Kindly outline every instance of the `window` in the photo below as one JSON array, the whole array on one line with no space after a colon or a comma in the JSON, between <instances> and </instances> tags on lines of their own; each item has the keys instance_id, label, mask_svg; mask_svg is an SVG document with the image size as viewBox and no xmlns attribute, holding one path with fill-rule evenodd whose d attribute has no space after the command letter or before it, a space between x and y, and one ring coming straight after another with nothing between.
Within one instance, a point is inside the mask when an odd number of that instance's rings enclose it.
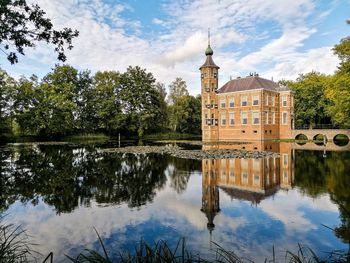
<instances>
[{"instance_id":1,"label":"window","mask_svg":"<svg viewBox=\"0 0 350 263\"><path fill-rule=\"evenodd\" d=\"M275 112L272 112L271 114L272 124L275 124Z\"/></svg>"},{"instance_id":2,"label":"window","mask_svg":"<svg viewBox=\"0 0 350 263\"><path fill-rule=\"evenodd\" d=\"M221 108L225 108L226 106L226 104L224 99L221 99L220 102L220 106Z\"/></svg>"},{"instance_id":3,"label":"window","mask_svg":"<svg viewBox=\"0 0 350 263\"><path fill-rule=\"evenodd\" d=\"M221 113L221 125L224 126L226 125L226 114L225 113Z\"/></svg>"},{"instance_id":4,"label":"window","mask_svg":"<svg viewBox=\"0 0 350 263\"><path fill-rule=\"evenodd\" d=\"M283 167L288 167L288 154L284 154L282 155L283 157Z\"/></svg>"},{"instance_id":5,"label":"window","mask_svg":"<svg viewBox=\"0 0 350 263\"><path fill-rule=\"evenodd\" d=\"M253 97L253 105L259 105L259 96L255 95Z\"/></svg>"},{"instance_id":6,"label":"window","mask_svg":"<svg viewBox=\"0 0 350 263\"><path fill-rule=\"evenodd\" d=\"M269 112L264 112L264 116L265 114L264 118L265 120L265 124L269 124L268 113Z\"/></svg>"},{"instance_id":7,"label":"window","mask_svg":"<svg viewBox=\"0 0 350 263\"><path fill-rule=\"evenodd\" d=\"M288 171L284 170L283 171L283 181L284 183L288 183Z\"/></svg>"},{"instance_id":8,"label":"window","mask_svg":"<svg viewBox=\"0 0 350 263\"><path fill-rule=\"evenodd\" d=\"M234 107L234 98L230 98L229 101L229 107L232 108Z\"/></svg>"},{"instance_id":9,"label":"window","mask_svg":"<svg viewBox=\"0 0 350 263\"><path fill-rule=\"evenodd\" d=\"M287 96L282 96L282 106L285 107L287 106Z\"/></svg>"},{"instance_id":10,"label":"window","mask_svg":"<svg viewBox=\"0 0 350 263\"><path fill-rule=\"evenodd\" d=\"M260 184L260 176L258 175L254 175L253 179L253 183L256 187L257 186Z\"/></svg>"},{"instance_id":11,"label":"window","mask_svg":"<svg viewBox=\"0 0 350 263\"><path fill-rule=\"evenodd\" d=\"M233 170L231 170L229 176L230 176L229 180L230 178L230 181L235 182L235 174Z\"/></svg>"},{"instance_id":12,"label":"window","mask_svg":"<svg viewBox=\"0 0 350 263\"><path fill-rule=\"evenodd\" d=\"M287 112L283 112L282 117L282 124L285 125L287 124Z\"/></svg>"},{"instance_id":13,"label":"window","mask_svg":"<svg viewBox=\"0 0 350 263\"><path fill-rule=\"evenodd\" d=\"M275 97L273 95L271 99L272 99L272 106L275 106Z\"/></svg>"},{"instance_id":14,"label":"window","mask_svg":"<svg viewBox=\"0 0 350 263\"><path fill-rule=\"evenodd\" d=\"M248 104L247 100L247 96L241 96L241 106L247 106Z\"/></svg>"},{"instance_id":15,"label":"window","mask_svg":"<svg viewBox=\"0 0 350 263\"><path fill-rule=\"evenodd\" d=\"M259 112L255 112L251 113L253 114L252 120L253 118L253 124L259 124Z\"/></svg>"},{"instance_id":16,"label":"window","mask_svg":"<svg viewBox=\"0 0 350 263\"><path fill-rule=\"evenodd\" d=\"M248 122L247 116L247 112L242 112L241 115L241 124L247 124Z\"/></svg>"},{"instance_id":17,"label":"window","mask_svg":"<svg viewBox=\"0 0 350 263\"><path fill-rule=\"evenodd\" d=\"M268 106L269 104L269 97L266 93L265 98L265 105Z\"/></svg>"},{"instance_id":18,"label":"window","mask_svg":"<svg viewBox=\"0 0 350 263\"><path fill-rule=\"evenodd\" d=\"M247 185L248 183L248 173L246 172L242 172L241 175L242 179L242 183L243 185Z\"/></svg>"},{"instance_id":19,"label":"window","mask_svg":"<svg viewBox=\"0 0 350 263\"><path fill-rule=\"evenodd\" d=\"M229 122L232 127L235 123L234 117L234 113L229 113Z\"/></svg>"},{"instance_id":20,"label":"window","mask_svg":"<svg viewBox=\"0 0 350 263\"><path fill-rule=\"evenodd\" d=\"M217 78L217 73L214 73L214 78Z\"/></svg>"}]
</instances>

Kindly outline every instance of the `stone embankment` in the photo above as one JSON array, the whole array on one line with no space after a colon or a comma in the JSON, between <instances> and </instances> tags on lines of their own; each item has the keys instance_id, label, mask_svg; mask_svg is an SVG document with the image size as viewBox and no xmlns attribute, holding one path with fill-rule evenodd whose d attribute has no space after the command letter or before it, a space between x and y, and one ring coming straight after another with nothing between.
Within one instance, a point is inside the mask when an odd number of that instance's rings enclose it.
<instances>
[{"instance_id":1,"label":"stone embankment","mask_svg":"<svg viewBox=\"0 0 350 263\"><path fill-rule=\"evenodd\" d=\"M220 149L218 150L186 150L179 147L175 145L166 145L164 146L132 146L120 148L103 149L104 152L122 153L145 154L153 153L166 154L175 157L187 159L201 160L206 159L218 159L241 158L256 158L275 157L279 157L279 154L270 152L247 151L243 150Z\"/></svg>"}]
</instances>

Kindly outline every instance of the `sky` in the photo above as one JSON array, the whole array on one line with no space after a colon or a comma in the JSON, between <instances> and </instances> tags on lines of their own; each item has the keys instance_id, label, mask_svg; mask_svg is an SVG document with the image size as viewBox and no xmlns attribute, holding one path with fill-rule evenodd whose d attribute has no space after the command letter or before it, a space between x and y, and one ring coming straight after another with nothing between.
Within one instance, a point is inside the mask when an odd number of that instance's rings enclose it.
<instances>
[{"instance_id":1,"label":"sky","mask_svg":"<svg viewBox=\"0 0 350 263\"><path fill-rule=\"evenodd\" d=\"M128 0L124 1L110 0L26 0L30 3L37 3L46 13L57 29L68 27L79 30L80 34L73 42L74 48L67 52L67 63L81 70L89 69L92 73L105 70L113 70L124 72L128 66L139 66L154 74L157 80L168 86L178 76L186 81L190 94L195 95L200 93L200 79L199 68L205 61L205 52L208 42L208 27L211 33L211 45L214 51L213 59L220 68L219 86L223 85L232 78L243 77L254 71L262 77L275 80L288 79L296 79L300 74L315 71L331 75L336 69L339 62L331 48L350 33L350 27L345 21L350 18L350 0ZM35 74L41 77L48 73L59 62L53 47L44 43L38 43L35 49L25 49L26 56L20 56L18 64L10 65L3 54L0 54L0 67L17 78L22 75L29 76Z\"/></svg>"}]
</instances>

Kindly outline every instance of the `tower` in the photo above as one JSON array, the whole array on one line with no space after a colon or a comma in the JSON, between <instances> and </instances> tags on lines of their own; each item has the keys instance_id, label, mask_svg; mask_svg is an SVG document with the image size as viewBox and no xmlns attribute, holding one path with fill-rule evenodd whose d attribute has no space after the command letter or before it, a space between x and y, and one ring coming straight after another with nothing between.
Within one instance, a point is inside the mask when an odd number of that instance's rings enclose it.
<instances>
[{"instance_id":1,"label":"tower","mask_svg":"<svg viewBox=\"0 0 350 263\"><path fill-rule=\"evenodd\" d=\"M213 51L210 45L210 33L208 29L208 46L205 52L206 60L204 64L199 68L201 75L201 93L202 105L201 109L202 115L202 140L206 141L211 140L215 141L219 139L218 101L217 91L218 87L218 72L219 68L214 62L212 58Z\"/></svg>"},{"instance_id":2,"label":"tower","mask_svg":"<svg viewBox=\"0 0 350 263\"><path fill-rule=\"evenodd\" d=\"M219 190L217 184L218 160L207 160L202 160L202 205L201 210L206 216L208 220L207 227L209 231L210 237L211 239L212 232L215 228L214 219L216 215L220 212L219 197Z\"/></svg>"}]
</instances>

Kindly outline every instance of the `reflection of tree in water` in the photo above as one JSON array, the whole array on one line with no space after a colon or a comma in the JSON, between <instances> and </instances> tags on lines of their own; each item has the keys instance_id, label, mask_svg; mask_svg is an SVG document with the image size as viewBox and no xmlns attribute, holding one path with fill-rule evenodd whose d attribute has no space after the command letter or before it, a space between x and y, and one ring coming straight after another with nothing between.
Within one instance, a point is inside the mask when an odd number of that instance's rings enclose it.
<instances>
[{"instance_id":1,"label":"reflection of tree in water","mask_svg":"<svg viewBox=\"0 0 350 263\"><path fill-rule=\"evenodd\" d=\"M296 151L295 160L295 184L304 192L312 197L316 197L325 193L330 193L331 200L338 205L340 213L341 225L335 228L335 234L345 242L350 244L350 160L350 152L332 152L328 153L326 158L322 158L323 152L319 151Z\"/></svg>"},{"instance_id":2,"label":"reflection of tree in water","mask_svg":"<svg viewBox=\"0 0 350 263\"><path fill-rule=\"evenodd\" d=\"M170 186L178 193L182 193L186 190L189 179L191 175L191 172L196 170L199 171L201 170L201 162L199 161L193 161L177 158L171 157L170 160L170 165L171 169L168 169L170 178Z\"/></svg>"},{"instance_id":3,"label":"reflection of tree in water","mask_svg":"<svg viewBox=\"0 0 350 263\"><path fill-rule=\"evenodd\" d=\"M127 203L131 207L141 206L153 199L157 189L161 189L166 183L165 171L167 166L167 161L156 155L126 155L99 153L94 147L74 148L67 146L46 146L42 145L38 147L22 147L5 151L0 151L1 176L0 181L1 192L0 203L0 211L7 209L10 204L17 200L37 204L41 198L47 204L55 207L57 213L70 212L80 205L89 206L92 199L98 203L111 204Z\"/></svg>"}]
</instances>

